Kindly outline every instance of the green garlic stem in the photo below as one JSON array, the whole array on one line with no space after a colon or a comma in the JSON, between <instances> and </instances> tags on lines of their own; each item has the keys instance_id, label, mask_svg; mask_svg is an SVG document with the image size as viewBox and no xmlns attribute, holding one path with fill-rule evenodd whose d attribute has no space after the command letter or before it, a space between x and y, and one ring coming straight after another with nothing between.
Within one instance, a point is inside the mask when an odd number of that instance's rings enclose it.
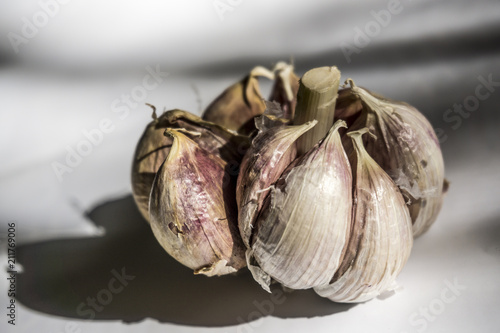
<instances>
[{"instance_id":1,"label":"green garlic stem","mask_svg":"<svg viewBox=\"0 0 500 333\"><path fill-rule=\"evenodd\" d=\"M312 120L317 120L318 124L313 128L300 137L297 141L297 148L299 155L303 154L324 138L334 123L334 113L340 79L340 71L335 67L319 67L311 70L305 73L301 79L297 99L297 104L293 124L300 125Z\"/></svg>"}]
</instances>

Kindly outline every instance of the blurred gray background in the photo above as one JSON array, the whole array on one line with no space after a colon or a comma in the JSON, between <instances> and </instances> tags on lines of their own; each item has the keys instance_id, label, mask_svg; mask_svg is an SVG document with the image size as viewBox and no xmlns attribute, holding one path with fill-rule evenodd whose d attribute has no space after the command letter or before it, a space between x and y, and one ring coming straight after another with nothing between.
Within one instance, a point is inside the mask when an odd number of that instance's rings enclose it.
<instances>
[{"instance_id":1,"label":"blurred gray background","mask_svg":"<svg viewBox=\"0 0 500 333\"><path fill-rule=\"evenodd\" d=\"M2 234L2 266L7 263L5 250L7 223L16 223L18 258L25 272L18 275L19 305L17 332L46 331L57 332L162 331L181 332L217 330L226 332L281 331L301 332L312 327L319 332L361 332L369 330L393 332L494 331L500 322L493 309L499 309L500 247L500 175L499 121L500 89L500 1L305 1L297 2L253 0L187 1L28 1L3 1L0 5L0 157L0 230ZM208 281L195 276L164 254L139 216L130 198L130 168L134 147L152 112L145 102L163 109L181 108L199 114L226 87L241 78L258 64L269 68L279 61L293 61L299 76L312 67L336 65L342 72L342 79L353 78L357 84L394 99L406 101L420 109L432 123L440 139L451 187L439 219L427 234L415 241L412 255L398 281L402 287L391 297L352 307L328 302L306 291L290 294L262 319L255 320L256 303L268 301L270 296L258 288L247 274ZM137 278L90 322L74 309L105 286L112 270L127 267ZM442 293L454 280L465 286L451 303L438 303ZM86 148L85 156L73 157L73 166L55 171L75 151ZM83 147L90 134L103 127L108 129L89 146ZM1 288L0 305L7 304L6 286ZM262 80L262 90L266 96L271 84ZM421 308L430 308L429 318L421 314ZM0 327L15 330L2 319Z\"/></svg>"}]
</instances>

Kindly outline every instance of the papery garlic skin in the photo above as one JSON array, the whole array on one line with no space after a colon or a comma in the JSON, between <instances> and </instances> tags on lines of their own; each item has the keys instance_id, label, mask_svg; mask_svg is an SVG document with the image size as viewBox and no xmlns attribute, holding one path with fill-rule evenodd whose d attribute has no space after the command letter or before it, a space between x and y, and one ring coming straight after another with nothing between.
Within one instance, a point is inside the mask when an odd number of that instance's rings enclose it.
<instances>
[{"instance_id":1,"label":"papery garlic skin","mask_svg":"<svg viewBox=\"0 0 500 333\"><path fill-rule=\"evenodd\" d=\"M387 99L357 86L351 81L351 93L359 98L363 106L359 116L348 130L354 131L367 127L374 136L364 136L363 140L368 153L391 177L396 183L402 192L408 204L413 223L413 233L416 238L427 230L435 220L442 206L444 181L444 163L438 139L430 123L418 110L408 104ZM343 142L348 155L352 149L351 139L344 137Z\"/></svg>"},{"instance_id":2,"label":"papery garlic skin","mask_svg":"<svg viewBox=\"0 0 500 333\"><path fill-rule=\"evenodd\" d=\"M341 265L335 275L331 284L315 288L316 293L335 302L362 302L372 299L391 287L409 257L413 241L411 219L406 205L402 195L393 181L367 153L361 139L361 135L367 132L366 128L362 130L348 133L354 143L355 154L350 158L355 176L352 228L347 249Z\"/></svg>"},{"instance_id":3,"label":"papery garlic skin","mask_svg":"<svg viewBox=\"0 0 500 333\"><path fill-rule=\"evenodd\" d=\"M242 162L236 188L236 199L237 199L239 215L238 222L242 239L246 246L250 246L249 242L254 222L262 206L264 199L270 191L270 186L278 180L282 173L297 156L296 141L301 135L313 127L318 121L311 121L303 125L297 126L279 126L260 131L253 141Z\"/></svg>"},{"instance_id":4,"label":"papery garlic skin","mask_svg":"<svg viewBox=\"0 0 500 333\"><path fill-rule=\"evenodd\" d=\"M218 124L228 129L237 131L242 134L248 135L255 130L253 118L262 114L266 107L259 86L258 78L263 76L274 80L274 74L265 68L258 66L253 69L249 74L239 81L230 86L215 99L206 109L203 113L202 119Z\"/></svg>"},{"instance_id":5,"label":"papery garlic skin","mask_svg":"<svg viewBox=\"0 0 500 333\"><path fill-rule=\"evenodd\" d=\"M194 270L195 274L222 275L234 272L245 266L245 248L238 234L236 203L234 197L234 180L229 177L225 169L227 165L221 158L204 150L195 142L182 133L182 130L170 129L166 132L173 137L173 143L167 158L158 171L153 184L149 203L150 221L154 235L165 250L179 262Z\"/></svg>"},{"instance_id":6,"label":"papery garlic skin","mask_svg":"<svg viewBox=\"0 0 500 333\"><path fill-rule=\"evenodd\" d=\"M353 94L350 88L339 89L335 109L335 121L339 119L346 121L348 128L350 128L352 124L359 116L363 108L362 104L360 100L357 96Z\"/></svg>"},{"instance_id":7,"label":"papery garlic skin","mask_svg":"<svg viewBox=\"0 0 500 333\"><path fill-rule=\"evenodd\" d=\"M156 173L166 158L170 149L172 143L172 139L164 135L165 128L164 123L156 119L148 124L137 144L133 159L131 176L132 182L132 194L139 210L143 217L149 222L149 197L151 189Z\"/></svg>"},{"instance_id":8,"label":"papery garlic skin","mask_svg":"<svg viewBox=\"0 0 500 333\"><path fill-rule=\"evenodd\" d=\"M294 72L294 66L283 62L278 62L274 68L275 74L275 82L270 94L269 101L279 103L283 111L282 117L286 119L293 119L297 102L297 95L299 88L299 77Z\"/></svg>"},{"instance_id":9,"label":"papery garlic skin","mask_svg":"<svg viewBox=\"0 0 500 333\"><path fill-rule=\"evenodd\" d=\"M348 159L342 147L338 129L346 123L339 121L333 126L325 139L296 161L293 167L283 174L264 202L251 237L251 248L247 252L248 266L254 277L268 292L271 277L286 287L294 289L304 289L326 284L331 280L341 261L342 255L350 230L352 203L352 177Z\"/></svg>"},{"instance_id":10,"label":"papery garlic skin","mask_svg":"<svg viewBox=\"0 0 500 333\"><path fill-rule=\"evenodd\" d=\"M146 220L149 221L149 200L151 189L155 176L161 165L165 160L170 150L172 143L172 138L164 135L165 128L183 128L190 131L200 133L200 135L194 138L201 148L209 152L219 156L229 163L238 164L241 160L250 143L249 139L228 130L216 124L206 121L186 111L176 109L164 112L159 118L154 111L153 116L153 120L147 126L137 145L132 165L132 193L139 210Z\"/></svg>"}]
</instances>

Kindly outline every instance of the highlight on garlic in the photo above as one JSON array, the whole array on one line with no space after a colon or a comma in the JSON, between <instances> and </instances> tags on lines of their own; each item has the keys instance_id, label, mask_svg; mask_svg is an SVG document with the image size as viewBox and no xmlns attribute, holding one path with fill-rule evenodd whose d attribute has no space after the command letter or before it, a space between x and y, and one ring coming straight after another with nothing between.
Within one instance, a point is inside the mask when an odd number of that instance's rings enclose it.
<instances>
[{"instance_id":1,"label":"highlight on garlic","mask_svg":"<svg viewBox=\"0 0 500 333\"><path fill-rule=\"evenodd\" d=\"M328 283L338 268L350 228L352 205L351 195L352 181L350 166L342 146L338 129L346 124L340 120L330 130L325 139L297 160L291 168L284 172L273 187L264 202L255 223L247 256L250 271L265 290L269 290L270 277L289 288L296 289L305 289ZM239 177L246 177L242 173Z\"/></svg>"},{"instance_id":2,"label":"highlight on garlic","mask_svg":"<svg viewBox=\"0 0 500 333\"><path fill-rule=\"evenodd\" d=\"M257 66L243 79L229 87L207 107L201 118L186 111L171 110L154 119L147 127L136 148L132 171L133 194L141 213L149 220L153 233L166 252L196 273L209 276L229 274L247 266L255 280L268 292L273 281L289 289L314 289L317 294L336 302L365 302L391 288L409 257L415 237L426 231L437 217L447 185L444 175L444 165L438 141L430 124L419 111L405 103L393 101L358 87L349 79L349 87L339 89L340 72L335 66L310 69L299 80L290 64L279 62L270 70ZM274 80L269 101L262 99L258 77Z\"/></svg>"}]
</instances>

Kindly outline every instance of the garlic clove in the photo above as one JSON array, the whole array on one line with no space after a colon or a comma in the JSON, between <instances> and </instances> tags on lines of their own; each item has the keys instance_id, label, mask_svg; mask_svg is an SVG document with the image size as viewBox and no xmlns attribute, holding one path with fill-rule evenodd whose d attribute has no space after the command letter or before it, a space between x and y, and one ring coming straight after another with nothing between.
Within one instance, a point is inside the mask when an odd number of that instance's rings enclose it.
<instances>
[{"instance_id":1,"label":"garlic clove","mask_svg":"<svg viewBox=\"0 0 500 333\"><path fill-rule=\"evenodd\" d=\"M299 89L299 77L294 72L294 66L283 62L278 62L274 69L276 78L268 101L273 101L279 103L283 111L283 118L288 119L293 119L297 100L297 93Z\"/></svg>"},{"instance_id":2,"label":"garlic clove","mask_svg":"<svg viewBox=\"0 0 500 333\"><path fill-rule=\"evenodd\" d=\"M154 110L153 114L153 121L148 124L136 147L132 165L132 188L133 196L140 211L147 221L149 221L149 198L154 178L156 173L166 158L170 150L172 143L172 138L164 136L165 128L184 128L190 131L201 133L201 135L193 139L199 143L200 147L211 153L219 156L229 163L238 164L241 160L251 141L246 137L239 135L220 126L203 120L199 117L188 112L176 109L164 112L159 118Z\"/></svg>"},{"instance_id":3,"label":"garlic clove","mask_svg":"<svg viewBox=\"0 0 500 333\"><path fill-rule=\"evenodd\" d=\"M349 129L353 131L367 127L374 136L364 136L363 140L367 151L372 157L391 177L396 183L402 192L408 204L413 223L413 232L415 237L425 232L435 220L442 206L444 181L444 162L437 137L430 123L417 109L405 103L391 100L354 85L353 81L349 80L351 93L359 99L363 107L358 117ZM343 142L348 154L353 149L351 139L344 137Z\"/></svg>"},{"instance_id":4,"label":"garlic clove","mask_svg":"<svg viewBox=\"0 0 500 333\"><path fill-rule=\"evenodd\" d=\"M352 177L348 159L343 149L338 131L340 127L345 126L345 122L341 121L335 123L325 138L296 161L279 179L266 198L255 224L250 240L251 247L247 252L247 263L255 279L268 291L271 278L292 289L305 289L326 284L331 280L340 263L343 250L349 235L352 206Z\"/></svg>"},{"instance_id":5,"label":"garlic clove","mask_svg":"<svg viewBox=\"0 0 500 333\"><path fill-rule=\"evenodd\" d=\"M227 163L217 155L208 152L184 134L185 130L175 129L167 129L166 133L173 138L173 143L166 159L158 171L153 183L149 204L150 221L153 232L161 246L173 257L184 265L194 270L196 274L203 274L211 276L231 273L245 266L245 248L240 238L237 223L237 212L234 194L234 179L227 174L226 170Z\"/></svg>"},{"instance_id":6,"label":"garlic clove","mask_svg":"<svg viewBox=\"0 0 500 333\"><path fill-rule=\"evenodd\" d=\"M237 131L242 134L248 135L255 130L253 118L262 114L265 109L265 104L262 97L259 86L258 78L263 76L274 80L274 75L271 71L259 66L253 69L248 75L238 82L230 86L211 103L204 112L202 116L203 119L220 125L228 129Z\"/></svg>"},{"instance_id":7,"label":"garlic clove","mask_svg":"<svg viewBox=\"0 0 500 333\"><path fill-rule=\"evenodd\" d=\"M355 153L350 156L354 177L354 182L352 228L347 248L340 267L333 278L333 282L324 286L316 287L315 291L320 295L336 302L362 302L372 299L393 285L397 276L409 257L413 241L410 215L402 195L393 181L368 154L365 149L361 138L362 134L368 132L367 128L347 133L353 141Z\"/></svg>"},{"instance_id":8,"label":"garlic clove","mask_svg":"<svg viewBox=\"0 0 500 333\"><path fill-rule=\"evenodd\" d=\"M270 191L270 186L276 182L282 173L297 156L297 152L295 144L296 140L304 133L314 126L318 122L314 120L299 126L278 126L272 127L264 131L260 131L254 139L242 162L236 188L236 197L238 205L239 215L238 221L241 235L245 245L249 246L250 237L255 219L262 206L264 199Z\"/></svg>"},{"instance_id":9,"label":"garlic clove","mask_svg":"<svg viewBox=\"0 0 500 333\"><path fill-rule=\"evenodd\" d=\"M336 302L362 302L372 299L393 285L397 276L408 259L413 243L411 220L409 213L402 195L392 180L368 154L363 145L361 136L369 130L365 128L361 130L347 133L353 141L355 153L350 158L354 176L354 201L351 233L346 253L339 268L330 284L324 286L316 287L315 291L320 295Z\"/></svg>"}]
</instances>

